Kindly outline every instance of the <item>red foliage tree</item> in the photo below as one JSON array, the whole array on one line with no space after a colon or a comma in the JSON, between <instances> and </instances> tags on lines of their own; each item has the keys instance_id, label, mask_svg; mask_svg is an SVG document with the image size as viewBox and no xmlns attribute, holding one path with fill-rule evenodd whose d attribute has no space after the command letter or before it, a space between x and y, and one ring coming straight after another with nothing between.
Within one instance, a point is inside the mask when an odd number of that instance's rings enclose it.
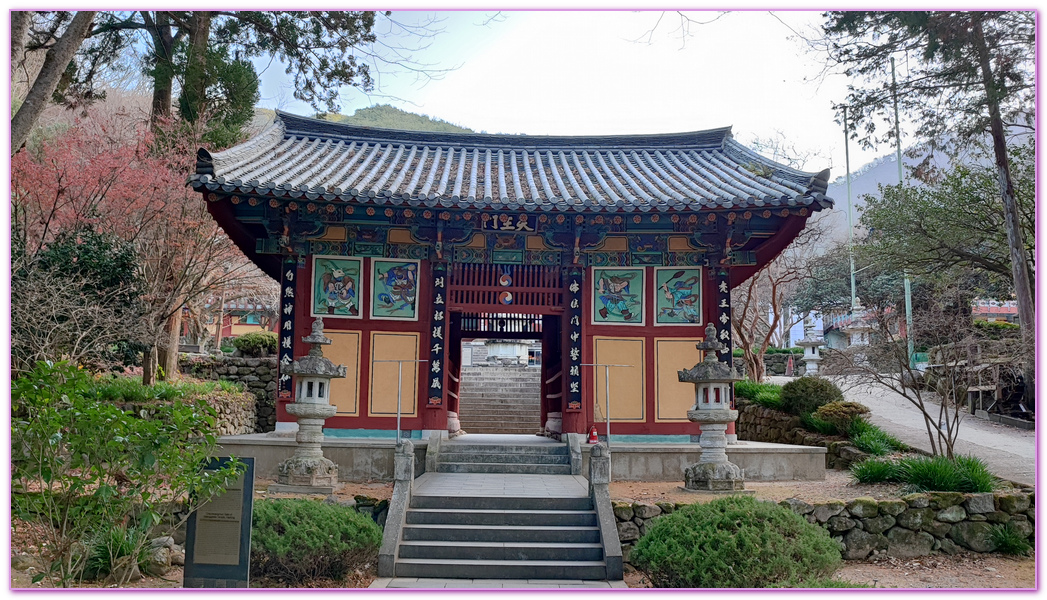
<instances>
[{"instance_id":1,"label":"red foliage tree","mask_svg":"<svg viewBox=\"0 0 1047 600\"><path fill-rule=\"evenodd\" d=\"M114 235L133 244L138 256L138 273L144 289L142 318L146 326L144 343L152 349L144 358L144 381L152 382L159 349L167 375L175 372L182 306L220 288L252 288L276 286L244 257L207 212L203 199L183 185L198 143L197 132L182 126L168 126L157 140L152 136L146 124L96 113L73 124L69 129L43 144L34 152L21 151L12 158L12 241L30 258L48 245L60 231L84 227Z\"/></svg>"}]
</instances>

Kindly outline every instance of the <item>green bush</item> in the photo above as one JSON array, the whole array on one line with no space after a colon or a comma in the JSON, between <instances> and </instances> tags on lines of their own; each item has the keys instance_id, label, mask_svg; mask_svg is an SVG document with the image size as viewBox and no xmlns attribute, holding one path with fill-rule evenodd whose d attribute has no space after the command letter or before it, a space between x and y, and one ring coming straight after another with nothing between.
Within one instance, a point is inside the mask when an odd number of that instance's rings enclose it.
<instances>
[{"instance_id":1,"label":"green bush","mask_svg":"<svg viewBox=\"0 0 1047 600\"><path fill-rule=\"evenodd\" d=\"M141 570L148 560L148 552L146 545L148 538L147 532L140 527L129 527L125 524L120 524L106 528L95 536L88 544L88 551L83 576L88 579L100 579L113 573L115 567L130 565L131 557Z\"/></svg>"},{"instance_id":2,"label":"green bush","mask_svg":"<svg viewBox=\"0 0 1047 600\"><path fill-rule=\"evenodd\" d=\"M1027 538L1016 529L1012 523L1006 523L1002 525L995 525L990 532L990 539L995 546L996 551L1002 553L1023 556L1028 555L1033 549L1032 545L1028 542Z\"/></svg>"},{"instance_id":3,"label":"green bush","mask_svg":"<svg viewBox=\"0 0 1047 600\"><path fill-rule=\"evenodd\" d=\"M258 332L253 332L242 335L233 340L233 344L244 356L257 357L276 354L278 346L278 338L275 333L267 331L262 331Z\"/></svg>"},{"instance_id":4,"label":"green bush","mask_svg":"<svg viewBox=\"0 0 1047 600\"><path fill-rule=\"evenodd\" d=\"M870 413L869 408L860 403L847 401L835 401L818 407L814 414L817 418L835 425L838 433L846 435L849 430L853 422L862 416Z\"/></svg>"},{"instance_id":5,"label":"green bush","mask_svg":"<svg viewBox=\"0 0 1047 600\"><path fill-rule=\"evenodd\" d=\"M902 473L897 462L879 459L870 458L857 463L853 463L850 467L851 475L856 482L864 484L882 483L886 482L893 483L901 482Z\"/></svg>"},{"instance_id":6,"label":"green bush","mask_svg":"<svg viewBox=\"0 0 1047 600\"><path fill-rule=\"evenodd\" d=\"M780 392L770 391L762 391L752 400L757 404L766 408L780 411L784 408L780 396Z\"/></svg>"},{"instance_id":7,"label":"green bush","mask_svg":"<svg viewBox=\"0 0 1047 600\"><path fill-rule=\"evenodd\" d=\"M734 392L736 397L748 398L755 401L760 394L772 394L780 398L781 390L781 386L775 384L763 383L757 383L747 379L734 383Z\"/></svg>"},{"instance_id":8,"label":"green bush","mask_svg":"<svg viewBox=\"0 0 1047 600\"><path fill-rule=\"evenodd\" d=\"M806 430L826 435L838 435L838 430L836 425L830 422L822 420L812 413L805 413L800 415L801 424Z\"/></svg>"},{"instance_id":9,"label":"green bush","mask_svg":"<svg viewBox=\"0 0 1047 600\"><path fill-rule=\"evenodd\" d=\"M829 588L873 588L870 584L834 579L830 576L825 577L815 578L802 581L796 584L790 585L779 585L771 587L776 587L800 589Z\"/></svg>"},{"instance_id":10,"label":"green bush","mask_svg":"<svg viewBox=\"0 0 1047 600\"><path fill-rule=\"evenodd\" d=\"M367 569L375 565L382 537L381 529L371 518L351 508L311 500L289 499L275 499L255 502L252 525L251 556L251 578L267 578L280 581L294 588L318 579L344 580L348 573L355 569Z\"/></svg>"},{"instance_id":11,"label":"green bush","mask_svg":"<svg viewBox=\"0 0 1047 600\"><path fill-rule=\"evenodd\" d=\"M731 496L717 499L705 504L688 505L660 518L637 543L631 554L630 562L645 574L655 587L690 588L758 588L798 582L809 578L831 575L841 560L839 547L821 527L808 523L803 517L784 507L747 496Z\"/></svg>"},{"instance_id":12,"label":"green bush","mask_svg":"<svg viewBox=\"0 0 1047 600\"><path fill-rule=\"evenodd\" d=\"M785 384L781 391L781 398L786 411L796 415L801 415L814 412L820 407L827 404L844 400L842 393L838 387L825 378L809 376L804 376Z\"/></svg>"},{"instance_id":13,"label":"green bush","mask_svg":"<svg viewBox=\"0 0 1047 600\"><path fill-rule=\"evenodd\" d=\"M88 373L68 363L51 364L42 362L11 383L12 415L11 429L13 506L17 515L27 520L37 519L61 526L34 532L36 545L45 549L42 557L49 563L38 579L49 578L51 584L67 586L82 575L90 554L83 550L91 545L131 543L134 548L126 552L116 547L108 556L136 556L146 538L106 535L113 527L125 522L148 529L158 524L169 505L191 497L188 512L224 488L227 480L243 470L239 461L217 471L204 471L203 466L216 447L214 410L204 404L175 402L158 404L148 417L125 412L112 403L99 402L98 382Z\"/></svg>"},{"instance_id":14,"label":"green bush","mask_svg":"<svg viewBox=\"0 0 1047 600\"><path fill-rule=\"evenodd\" d=\"M889 453L891 451L906 451L910 448L899 440L863 418L853 420L847 432L849 439L861 450L874 454L876 453L862 446L867 443L870 447L874 446L884 451L880 455Z\"/></svg>"}]
</instances>

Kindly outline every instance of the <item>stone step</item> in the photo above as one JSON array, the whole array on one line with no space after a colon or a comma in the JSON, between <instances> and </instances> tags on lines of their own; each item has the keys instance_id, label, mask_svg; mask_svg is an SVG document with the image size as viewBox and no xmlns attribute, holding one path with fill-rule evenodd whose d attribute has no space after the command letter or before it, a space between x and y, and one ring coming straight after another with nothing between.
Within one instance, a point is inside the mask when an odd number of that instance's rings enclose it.
<instances>
[{"instance_id":1,"label":"stone step","mask_svg":"<svg viewBox=\"0 0 1047 600\"><path fill-rule=\"evenodd\" d=\"M454 510L564 510L589 511L594 509L590 497L579 497L561 498L536 496L532 497L510 496L430 496L417 494L412 496L410 509L419 509L432 508Z\"/></svg>"},{"instance_id":2,"label":"stone step","mask_svg":"<svg viewBox=\"0 0 1047 600\"><path fill-rule=\"evenodd\" d=\"M441 449L441 455L445 452L477 454L533 454L569 456L569 449L566 443L540 443L536 436L536 443L526 444L486 444L452 441L444 442Z\"/></svg>"},{"instance_id":3,"label":"stone step","mask_svg":"<svg viewBox=\"0 0 1047 600\"><path fill-rule=\"evenodd\" d=\"M538 464L569 464L570 458L568 454L522 453L479 453L454 451L456 452L441 452L439 456L439 463L515 463Z\"/></svg>"},{"instance_id":4,"label":"stone step","mask_svg":"<svg viewBox=\"0 0 1047 600\"><path fill-rule=\"evenodd\" d=\"M603 561L603 549L601 543L567 543L559 542L551 543L529 542L472 542L450 541L409 540L401 542L399 557L407 559L439 559L495 560L532 561Z\"/></svg>"},{"instance_id":5,"label":"stone step","mask_svg":"<svg viewBox=\"0 0 1047 600\"><path fill-rule=\"evenodd\" d=\"M396 577L407 577L511 579L568 579L601 580L606 579L606 564L602 561L524 561L500 560L428 559L401 559L396 562Z\"/></svg>"},{"instance_id":6,"label":"stone step","mask_svg":"<svg viewBox=\"0 0 1047 600\"><path fill-rule=\"evenodd\" d=\"M554 475L558 474L567 475L571 474L571 466L567 464L532 464L510 463L441 463L437 467L437 472L444 473L495 473L518 474L533 474Z\"/></svg>"},{"instance_id":7,"label":"stone step","mask_svg":"<svg viewBox=\"0 0 1047 600\"><path fill-rule=\"evenodd\" d=\"M598 525L596 511L562 510L469 510L438 508L410 508L406 514L406 524L459 524L482 525L523 525L546 526L585 526L590 527Z\"/></svg>"},{"instance_id":8,"label":"stone step","mask_svg":"<svg viewBox=\"0 0 1047 600\"><path fill-rule=\"evenodd\" d=\"M402 540L418 540L460 542L531 542L554 543L600 543L600 529L595 526L472 525L464 524L405 524L402 530Z\"/></svg>"},{"instance_id":9,"label":"stone step","mask_svg":"<svg viewBox=\"0 0 1047 600\"><path fill-rule=\"evenodd\" d=\"M489 435L533 435L537 433L537 426L511 427L492 427L470 426L463 426L463 430L467 433Z\"/></svg>"}]
</instances>

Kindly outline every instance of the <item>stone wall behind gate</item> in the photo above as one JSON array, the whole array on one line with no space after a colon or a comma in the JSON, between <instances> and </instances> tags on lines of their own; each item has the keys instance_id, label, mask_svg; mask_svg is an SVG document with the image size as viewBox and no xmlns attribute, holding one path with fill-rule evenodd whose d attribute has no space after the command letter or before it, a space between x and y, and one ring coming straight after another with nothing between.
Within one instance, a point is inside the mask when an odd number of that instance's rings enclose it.
<instances>
[{"instance_id":1,"label":"stone wall behind gate","mask_svg":"<svg viewBox=\"0 0 1047 600\"><path fill-rule=\"evenodd\" d=\"M255 396L255 424L254 433L263 433L275 430L276 418L275 401L277 385L277 357L254 358L221 356L182 356L179 361L179 368L182 373L205 380L225 380L242 383L247 391Z\"/></svg>"}]
</instances>

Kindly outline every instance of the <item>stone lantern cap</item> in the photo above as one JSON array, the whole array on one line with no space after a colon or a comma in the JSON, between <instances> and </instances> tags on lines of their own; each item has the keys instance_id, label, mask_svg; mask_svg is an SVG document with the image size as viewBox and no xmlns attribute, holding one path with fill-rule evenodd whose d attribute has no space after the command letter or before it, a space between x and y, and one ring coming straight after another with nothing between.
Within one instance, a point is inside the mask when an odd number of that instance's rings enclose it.
<instances>
[{"instance_id":1,"label":"stone lantern cap","mask_svg":"<svg viewBox=\"0 0 1047 600\"><path fill-rule=\"evenodd\" d=\"M302 341L312 345L308 355L295 360L286 368L285 372L291 375L296 375L301 377L342 378L346 377L347 367L343 365L336 365L331 361L323 356L321 345L330 345L333 341L323 335L323 319L319 317L313 321L311 335L302 338Z\"/></svg>"},{"instance_id":2,"label":"stone lantern cap","mask_svg":"<svg viewBox=\"0 0 1047 600\"><path fill-rule=\"evenodd\" d=\"M727 383L737 381L741 379L728 364L717 359L716 354L726 346L716 340L715 327L711 322L707 327L705 333L705 341L697 344L696 348L704 351L704 360L690 369L678 371L679 382L696 383Z\"/></svg>"}]
</instances>

